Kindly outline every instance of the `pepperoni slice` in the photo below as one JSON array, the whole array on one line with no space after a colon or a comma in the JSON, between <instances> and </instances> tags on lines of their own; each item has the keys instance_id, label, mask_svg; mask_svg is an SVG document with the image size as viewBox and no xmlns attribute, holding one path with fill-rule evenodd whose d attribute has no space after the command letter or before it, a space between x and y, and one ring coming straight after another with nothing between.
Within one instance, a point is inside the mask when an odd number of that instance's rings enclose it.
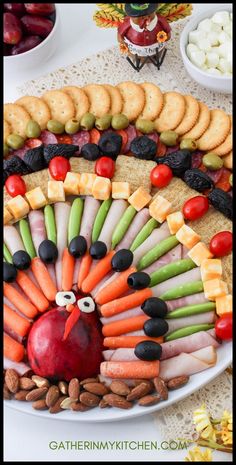
<instances>
[{"instance_id":1,"label":"pepperoni slice","mask_svg":"<svg viewBox=\"0 0 236 465\"><path fill-rule=\"evenodd\" d=\"M223 168L221 168L221 169L213 171L211 170L207 170L206 173L212 180L214 183L214 184L218 183L218 182L222 176L223 172Z\"/></svg>"},{"instance_id":2,"label":"pepperoni slice","mask_svg":"<svg viewBox=\"0 0 236 465\"><path fill-rule=\"evenodd\" d=\"M40 139L36 138L31 138L27 140L26 141L25 143L27 147L31 149L31 148L35 148L42 145L43 143Z\"/></svg>"},{"instance_id":3,"label":"pepperoni slice","mask_svg":"<svg viewBox=\"0 0 236 465\"><path fill-rule=\"evenodd\" d=\"M175 152L179 150L179 144L176 145L171 147L167 147L166 154L167 155Z\"/></svg>"},{"instance_id":4,"label":"pepperoni slice","mask_svg":"<svg viewBox=\"0 0 236 465\"><path fill-rule=\"evenodd\" d=\"M133 125L129 125L125 130L128 136L128 138L126 146L124 148L124 152L125 154L129 152L131 143L136 136L137 136L137 132L135 127Z\"/></svg>"},{"instance_id":5,"label":"pepperoni slice","mask_svg":"<svg viewBox=\"0 0 236 465\"><path fill-rule=\"evenodd\" d=\"M73 135L72 136L72 144L79 146L79 148L75 155L79 154L81 152L81 148L86 144L90 142L90 136L89 131L83 130Z\"/></svg>"},{"instance_id":6,"label":"pepperoni slice","mask_svg":"<svg viewBox=\"0 0 236 465\"><path fill-rule=\"evenodd\" d=\"M192 168L199 168L201 164L203 155L201 152L196 152L192 154L191 165Z\"/></svg>"},{"instance_id":7,"label":"pepperoni slice","mask_svg":"<svg viewBox=\"0 0 236 465\"><path fill-rule=\"evenodd\" d=\"M40 138L43 144L46 145L53 144L57 144L57 138L54 134L47 130L45 130L41 132Z\"/></svg>"}]
</instances>

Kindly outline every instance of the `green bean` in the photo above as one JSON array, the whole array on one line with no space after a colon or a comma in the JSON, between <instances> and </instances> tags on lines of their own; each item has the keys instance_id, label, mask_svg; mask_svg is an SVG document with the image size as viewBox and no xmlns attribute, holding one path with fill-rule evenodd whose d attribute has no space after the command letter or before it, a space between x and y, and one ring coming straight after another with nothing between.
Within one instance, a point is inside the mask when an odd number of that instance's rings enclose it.
<instances>
[{"instance_id":1,"label":"green bean","mask_svg":"<svg viewBox=\"0 0 236 465\"><path fill-rule=\"evenodd\" d=\"M159 227L160 225L154 218L150 218L150 219L143 227L137 235L132 244L131 245L130 250L133 252L143 243L152 232L155 228Z\"/></svg>"},{"instance_id":2,"label":"green bean","mask_svg":"<svg viewBox=\"0 0 236 465\"><path fill-rule=\"evenodd\" d=\"M3 254L6 262L11 263L13 263L11 254L6 245L4 243L3 245Z\"/></svg>"},{"instance_id":3,"label":"green bean","mask_svg":"<svg viewBox=\"0 0 236 465\"><path fill-rule=\"evenodd\" d=\"M47 205L44 209L45 225L47 234L47 238L53 242L54 242L55 245L57 245L57 238L56 225L55 221L54 210L52 206L51 205Z\"/></svg>"},{"instance_id":4,"label":"green bean","mask_svg":"<svg viewBox=\"0 0 236 465\"><path fill-rule=\"evenodd\" d=\"M204 288L203 287L203 282L201 281L197 281L190 283L186 283L182 285L180 285L167 291L159 297L163 300L171 300L179 298L197 293L203 292Z\"/></svg>"},{"instance_id":5,"label":"green bean","mask_svg":"<svg viewBox=\"0 0 236 465\"><path fill-rule=\"evenodd\" d=\"M201 331L206 331L212 329L216 325L212 324L200 324L198 325L194 325L182 328L174 331L165 336L165 342L170 341L187 336L195 333Z\"/></svg>"},{"instance_id":6,"label":"green bean","mask_svg":"<svg viewBox=\"0 0 236 465\"><path fill-rule=\"evenodd\" d=\"M125 210L125 211L120 220L115 228L115 229L112 236L112 249L114 249L119 243L122 240L130 225L137 212L135 208L131 205Z\"/></svg>"},{"instance_id":7,"label":"green bean","mask_svg":"<svg viewBox=\"0 0 236 465\"><path fill-rule=\"evenodd\" d=\"M190 259L183 259L168 264L162 267L150 274L151 279L150 286L148 287L152 287L166 280L190 270L196 267L196 264Z\"/></svg>"},{"instance_id":8,"label":"green bean","mask_svg":"<svg viewBox=\"0 0 236 465\"><path fill-rule=\"evenodd\" d=\"M183 307L181 307L167 314L166 319L173 319L178 318L205 313L209 311L215 310L216 306L215 302L208 302L201 304L191 305Z\"/></svg>"},{"instance_id":9,"label":"green bean","mask_svg":"<svg viewBox=\"0 0 236 465\"><path fill-rule=\"evenodd\" d=\"M177 239L175 235L173 235L168 237L160 242L143 256L138 263L137 267L138 271L142 270L146 268L166 253L177 245L178 245L179 241Z\"/></svg>"},{"instance_id":10,"label":"green bean","mask_svg":"<svg viewBox=\"0 0 236 465\"><path fill-rule=\"evenodd\" d=\"M109 210L112 203L112 198L110 198L108 199L103 201L97 213L94 223L92 233L92 243L98 240L98 239L104 223Z\"/></svg>"},{"instance_id":11,"label":"green bean","mask_svg":"<svg viewBox=\"0 0 236 465\"><path fill-rule=\"evenodd\" d=\"M68 228L68 244L70 244L71 240L75 237L79 235L81 223L82 215L83 211L84 203L83 199L79 198L75 198L73 202L71 208L69 219Z\"/></svg>"},{"instance_id":12,"label":"green bean","mask_svg":"<svg viewBox=\"0 0 236 465\"><path fill-rule=\"evenodd\" d=\"M31 232L28 222L24 219L21 219L19 223L20 232L24 245L26 251L27 251L31 258L32 259L37 256L35 249L32 239Z\"/></svg>"}]
</instances>

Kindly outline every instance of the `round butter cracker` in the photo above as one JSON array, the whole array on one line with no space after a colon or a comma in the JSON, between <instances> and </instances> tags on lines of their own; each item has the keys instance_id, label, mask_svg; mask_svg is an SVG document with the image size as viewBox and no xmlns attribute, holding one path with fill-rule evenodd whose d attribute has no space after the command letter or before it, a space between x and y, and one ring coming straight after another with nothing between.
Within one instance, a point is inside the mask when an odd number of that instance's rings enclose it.
<instances>
[{"instance_id":1,"label":"round butter cracker","mask_svg":"<svg viewBox=\"0 0 236 465\"><path fill-rule=\"evenodd\" d=\"M120 92L118 88L112 85L108 84L103 84L103 87L106 89L110 96L111 103L109 112L112 116L113 115L121 113L123 105L123 100Z\"/></svg>"},{"instance_id":2,"label":"round butter cracker","mask_svg":"<svg viewBox=\"0 0 236 465\"><path fill-rule=\"evenodd\" d=\"M72 100L74 104L75 110L75 119L80 120L83 115L87 112L89 111L89 107L90 105L89 100L85 92L80 88L76 86L66 86L61 89L61 91L62 91L69 95Z\"/></svg>"},{"instance_id":3,"label":"round butter cracker","mask_svg":"<svg viewBox=\"0 0 236 465\"><path fill-rule=\"evenodd\" d=\"M186 106L184 97L180 93L176 92L166 92L164 95L164 104L161 112L158 117L155 121L155 126L156 130L160 133L164 131L170 130L174 130L178 126L182 120L184 116Z\"/></svg>"},{"instance_id":4,"label":"round butter cracker","mask_svg":"<svg viewBox=\"0 0 236 465\"><path fill-rule=\"evenodd\" d=\"M145 93L145 104L142 112L140 116L140 118L146 119L152 121L156 119L160 113L162 109L164 101L163 93L161 91L159 87L152 83L148 82L145 82L140 84Z\"/></svg>"},{"instance_id":5,"label":"round butter cracker","mask_svg":"<svg viewBox=\"0 0 236 465\"><path fill-rule=\"evenodd\" d=\"M185 103L186 104L185 113L183 118L180 124L175 128L175 132L180 135L182 135L189 131L195 124L198 118L199 112L199 104L197 100L193 97L190 95L184 95Z\"/></svg>"},{"instance_id":6,"label":"round butter cracker","mask_svg":"<svg viewBox=\"0 0 236 465\"><path fill-rule=\"evenodd\" d=\"M8 137L12 132L10 124L5 120L3 122L3 140L5 144L6 142Z\"/></svg>"},{"instance_id":7,"label":"round butter cracker","mask_svg":"<svg viewBox=\"0 0 236 465\"><path fill-rule=\"evenodd\" d=\"M233 153L232 151L226 155L222 158L224 167L231 170L233 169Z\"/></svg>"},{"instance_id":8,"label":"round butter cracker","mask_svg":"<svg viewBox=\"0 0 236 465\"><path fill-rule=\"evenodd\" d=\"M70 96L66 93L59 90L52 90L50 91L46 91L42 96L43 99L47 104L50 109L51 113L51 118L58 121L64 125L67 121L75 116L75 110L74 106L73 101Z\"/></svg>"},{"instance_id":9,"label":"round butter cracker","mask_svg":"<svg viewBox=\"0 0 236 465\"><path fill-rule=\"evenodd\" d=\"M210 111L211 118L210 120L210 124L207 130L203 134L197 141L198 147L199 150L208 151L213 149L219 145L224 141L230 130L230 118L223 110L215 109Z\"/></svg>"},{"instance_id":10,"label":"round butter cracker","mask_svg":"<svg viewBox=\"0 0 236 465\"><path fill-rule=\"evenodd\" d=\"M210 111L208 107L204 103L200 102L199 103L199 114L195 124L194 125L191 130L187 132L180 138L190 138L195 140L199 139L209 126L210 122Z\"/></svg>"},{"instance_id":11,"label":"round butter cracker","mask_svg":"<svg viewBox=\"0 0 236 465\"><path fill-rule=\"evenodd\" d=\"M232 124L232 117L233 116L229 115L231 127L229 132L222 144L221 144L214 149L214 153L215 153L219 156L223 156L229 154L229 152L231 152L233 147L233 143Z\"/></svg>"},{"instance_id":12,"label":"round butter cracker","mask_svg":"<svg viewBox=\"0 0 236 465\"><path fill-rule=\"evenodd\" d=\"M12 131L11 132L19 135L25 139L26 137L26 127L31 118L28 112L21 106L17 104L13 104L9 103L8 104L4 104L4 119L10 126Z\"/></svg>"},{"instance_id":13,"label":"round butter cracker","mask_svg":"<svg viewBox=\"0 0 236 465\"><path fill-rule=\"evenodd\" d=\"M126 115L129 121L134 121L140 115L143 110L145 103L145 93L141 86L135 83L130 81L126 81L118 84L117 87L120 91L123 99L123 104L122 113Z\"/></svg>"},{"instance_id":14,"label":"round butter cracker","mask_svg":"<svg viewBox=\"0 0 236 465\"><path fill-rule=\"evenodd\" d=\"M109 113L111 100L110 101L110 96L107 90L102 85L96 84L89 84L85 86L84 85L83 89L87 96L89 100L90 104L89 112L95 115L95 117L99 118Z\"/></svg>"},{"instance_id":15,"label":"round butter cracker","mask_svg":"<svg viewBox=\"0 0 236 465\"><path fill-rule=\"evenodd\" d=\"M52 119L51 118L51 115L50 110L47 104L41 98L33 96L24 96L20 98L19 98L15 103L21 106L28 112L32 119L38 123L42 130L46 129L48 120Z\"/></svg>"}]
</instances>

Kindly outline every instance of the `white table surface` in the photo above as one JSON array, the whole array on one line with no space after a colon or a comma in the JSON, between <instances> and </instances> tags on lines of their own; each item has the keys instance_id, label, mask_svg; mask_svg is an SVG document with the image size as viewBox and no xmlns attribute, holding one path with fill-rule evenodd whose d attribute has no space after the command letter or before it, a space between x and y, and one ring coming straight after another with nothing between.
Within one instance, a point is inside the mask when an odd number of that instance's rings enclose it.
<instances>
[{"instance_id":1,"label":"white table surface","mask_svg":"<svg viewBox=\"0 0 236 465\"><path fill-rule=\"evenodd\" d=\"M160 442L165 440L159 433L151 415L146 415L140 418L122 422L102 424L93 424L74 423L48 420L29 415L19 413L5 406L4 415L4 461L70 461L92 461L96 462L105 461L142 461L169 462L183 461L188 451L184 450L177 451L135 450L100 451L96 450L50 450L49 441L105 441L156 441ZM50 58L48 62L42 63L36 68L28 70L20 69L15 73L9 73L6 66L4 70L4 102L11 102L20 96L15 88L27 81L41 76L60 67L68 65L94 53L116 44L116 30L110 29L99 29L91 19L96 8L96 4L58 4L61 20L61 34L59 46L54 56ZM214 452L214 461L231 461L231 455ZM210 4L194 4L194 14L204 8L208 8Z\"/></svg>"}]
</instances>

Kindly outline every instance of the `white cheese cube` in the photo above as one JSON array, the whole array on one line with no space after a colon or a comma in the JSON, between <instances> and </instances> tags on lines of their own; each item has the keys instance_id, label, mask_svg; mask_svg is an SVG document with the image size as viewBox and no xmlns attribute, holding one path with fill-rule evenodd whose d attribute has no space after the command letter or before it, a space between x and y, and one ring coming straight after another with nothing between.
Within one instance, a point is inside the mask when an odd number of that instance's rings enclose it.
<instances>
[{"instance_id":1,"label":"white cheese cube","mask_svg":"<svg viewBox=\"0 0 236 465\"><path fill-rule=\"evenodd\" d=\"M171 234L176 234L179 229L184 225L184 217L182 212L181 211L177 211L168 215L166 219Z\"/></svg>"},{"instance_id":2,"label":"white cheese cube","mask_svg":"<svg viewBox=\"0 0 236 465\"><path fill-rule=\"evenodd\" d=\"M216 311L217 315L221 316L225 313L231 313L233 310L232 294L228 294L227 295L219 297L217 297L215 301L216 303Z\"/></svg>"},{"instance_id":3,"label":"white cheese cube","mask_svg":"<svg viewBox=\"0 0 236 465\"><path fill-rule=\"evenodd\" d=\"M157 196L152 202L149 207L149 212L150 216L157 220L159 223L163 223L165 220L167 216L170 213L172 204L166 199L160 195L157 195Z\"/></svg>"},{"instance_id":4,"label":"white cheese cube","mask_svg":"<svg viewBox=\"0 0 236 465\"><path fill-rule=\"evenodd\" d=\"M186 248L191 249L195 245L201 240L201 236L196 233L193 229L188 226L184 224L177 232L176 235L176 237L180 243L182 243Z\"/></svg>"},{"instance_id":5,"label":"white cheese cube","mask_svg":"<svg viewBox=\"0 0 236 465\"><path fill-rule=\"evenodd\" d=\"M54 202L65 201L65 193L64 188L63 181L59 181L53 180L55 181L48 181L48 198L50 202Z\"/></svg>"},{"instance_id":6,"label":"white cheese cube","mask_svg":"<svg viewBox=\"0 0 236 465\"><path fill-rule=\"evenodd\" d=\"M7 207L11 214L13 215L14 219L19 219L27 215L29 211L30 210L29 205L26 201L23 196L19 195L17 195L17 196L13 198L8 202Z\"/></svg>"},{"instance_id":7,"label":"white cheese cube","mask_svg":"<svg viewBox=\"0 0 236 465\"><path fill-rule=\"evenodd\" d=\"M195 246L191 248L187 255L190 257L197 266L200 266L204 260L212 258L213 256L209 249L207 247L203 242L198 242Z\"/></svg>"},{"instance_id":8,"label":"white cheese cube","mask_svg":"<svg viewBox=\"0 0 236 465\"><path fill-rule=\"evenodd\" d=\"M206 63L209 68L214 68L218 65L219 61L219 55L217 53L213 52L207 52L206 57Z\"/></svg>"},{"instance_id":9,"label":"white cheese cube","mask_svg":"<svg viewBox=\"0 0 236 465\"><path fill-rule=\"evenodd\" d=\"M80 174L75 172L67 172L66 177L64 181L64 190L67 195L79 195L80 189Z\"/></svg>"},{"instance_id":10,"label":"white cheese cube","mask_svg":"<svg viewBox=\"0 0 236 465\"><path fill-rule=\"evenodd\" d=\"M222 275L222 263L220 259L206 259L202 261L201 266L201 275L202 281L213 280L211 279L220 278Z\"/></svg>"},{"instance_id":11,"label":"white cheese cube","mask_svg":"<svg viewBox=\"0 0 236 465\"><path fill-rule=\"evenodd\" d=\"M37 187L33 189L27 192L26 192L25 196L30 205L30 206L33 210L42 208L44 206L47 204L47 200L43 193L42 189L39 187Z\"/></svg>"},{"instance_id":12,"label":"white cheese cube","mask_svg":"<svg viewBox=\"0 0 236 465\"><path fill-rule=\"evenodd\" d=\"M206 298L210 300L216 300L217 297L221 297L226 295L228 294L228 290L227 283L219 279L214 279L207 281L203 282L204 293Z\"/></svg>"},{"instance_id":13,"label":"white cheese cube","mask_svg":"<svg viewBox=\"0 0 236 465\"><path fill-rule=\"evenodd\" d=\"M191 60L194 65L201 68L204 65L206 57L205 53L203 51L200 51L196 52L192 52L191 55Z\"/></svg>"},{"instance_id":14,"label":"white cheese cube","mask_svg":"<svg viewBox=\"0 0 236 465\"><path fill-rule=\"evenodd\" d=\"M222 26L228 23L229 23L230 19L229 12L227 11L218 11L213 15L211 19L213 23L217 24Z\"/></svg>"}]
</instances>

